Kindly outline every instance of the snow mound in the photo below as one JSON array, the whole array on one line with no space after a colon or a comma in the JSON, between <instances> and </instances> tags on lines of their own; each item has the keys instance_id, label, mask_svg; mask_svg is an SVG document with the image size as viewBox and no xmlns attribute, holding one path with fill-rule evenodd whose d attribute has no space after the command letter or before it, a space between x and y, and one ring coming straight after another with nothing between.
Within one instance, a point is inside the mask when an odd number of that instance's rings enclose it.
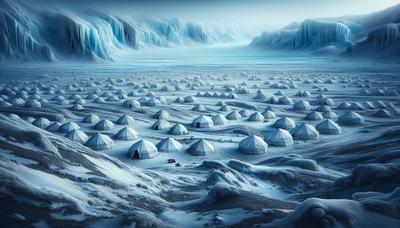
<instances>
[{"instance_id":1,"label":"snow mound","mask_svg":"<svg viewBox=\"0 0 400 228\"><path fill-rule=\"evenodd\" d=\"M400 211L398 210L399 190L398 188L391 193L386 194L373 192L362 193L358 193L353 196L354 200L330 199L323 199L311 198L304 201L295 211L284 218L273 222L264 227L352 227L378 227L383 225L386 227L398 227L400 224Z\"/></svg>"}]
</instances>

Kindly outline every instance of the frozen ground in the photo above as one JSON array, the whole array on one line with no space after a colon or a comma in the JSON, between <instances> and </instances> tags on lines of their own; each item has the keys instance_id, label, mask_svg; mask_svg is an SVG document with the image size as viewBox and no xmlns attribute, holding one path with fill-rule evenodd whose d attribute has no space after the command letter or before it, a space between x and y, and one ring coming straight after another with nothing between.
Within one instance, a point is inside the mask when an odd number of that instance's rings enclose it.
<instances>
[{"instance_id":1,"label":"frozen ground","mask_svg":"<svg viewBox=\"0 0 400 228\"><path fill-rule=\"evenodd\" d=\"M2 226L32 225L57 227L61 224L100 227L136 225L140 227L155 226L197 227L202 226L243 226L260 225L271 227L400 227L399 180L400 171L399 64L392 63L308 55L302 52L266 52L238 46L233 47L183 48L158 50L146 49L140 53L118 56L118 63L102 64L85 64L73 63L1 65L0 150L0 213ZM317 140L300 140L294 137L294 144L281 147L273 146L268 140L276 120L282 117L291 117L299 127L303 122L315 126L324 120L309 121L304 117L316 109L323 113L330 109L339 119L329 114L342 130L339 135L327 135L320 133ZM98 132L109 136L113 141L112 148L96 151L64 137L66 132L43 130L30 123L41 117L62 123L73 121L90 137ZM141 138L156 144L166 137L172 137L183 145L178 152L162 152L150 159L129 159L128 149ZM228 121L226 125L215 125L208 128L196 128L192 126L193 119L199 116L227 115L234 110L263 113L267 109L272 110L277 116L263 121L249 121L247 116ZM257 135L269 144L267 152L256 155L238 151L239 142L251 135ZM115 123L124 114L134 117L135 122L128 125L139 134L136 140L116 140L113 135L126 126ZM204 139L213 145L214 151L204 156L194 156L186 151L197 139ZM94 128L95 123L82 123L83 118L89 114L94 114L115 124L111 130L98 130ZM157 120L153 116L159 109L169 112L169 127L161 130L150 129ZM361 124L348 125L341 121L341 116L350 111L357 112L364 119ZM168 129L179 122L188 129L189 135L170 135ZM293 110L293 104L282 104L279 99L295 103L302 100L310 103L310 110ZM140 107L126 107L122 104L127 100L140 100ZM183 97L194 96L194 102L176 102L177 97ZM192 111L196 104L204 105L205 111ZM230 111L221 111L220 101L225 102ZM31 107L29 101L36 100L42 107ZM298 91L308 91L310 96L297 96ZM156 99L167 102L156 106L151 105ZM102 103L94 102L96 95L106 100ZM278 103L268 103L272 95L278 99ZM83 109L71 108L76 103L81 103ZM344 108L340 105L347 101L351 107Z\"/></svg>"}]
</instances>

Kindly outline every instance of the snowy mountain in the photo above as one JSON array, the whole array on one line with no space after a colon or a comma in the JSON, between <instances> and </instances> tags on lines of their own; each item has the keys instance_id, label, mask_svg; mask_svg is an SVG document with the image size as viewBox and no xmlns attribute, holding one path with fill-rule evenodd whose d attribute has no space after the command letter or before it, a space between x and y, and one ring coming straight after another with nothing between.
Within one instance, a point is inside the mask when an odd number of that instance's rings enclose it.
<instances>
[{"instance_id":1,"label":"snowy mountain","mask_svg":"<svg viewBox=\"0 0 400 228\"><path fill-rule=\"evenodd\" d=\"M234 37L228 32L219 29L206 27L202 25L175 19L134 18L118 16L107 12L101 12L93 10L85 10L75 11L33 6L25 1L0 1L0 59L15 59L27 61L34 60L42 60L51 61L56 59L81 58L92 60L113 60L113 55L119 50L138 49L144 47L169 47L181 45L201 45L233 41Z\"/></svg>"},{"instance_id":2,"label":"snowy mountain","mask_svg":"<svg viewBox=\"0 0 400 228\"><path fill-rule=\"evenodd\" d=\"M398 56L400 53L400 35L399 31L400 13L400 4L381 11L366 15L335 18L307 19L301 23L294 23L280 30L271 32L264 32L259 36L254 38L251 43L252 46L280 49L304 49L312 51L316 53L327 53L325 52L344 53L353 55L364 54L368 54L378 56Z\"/></svg>"}]
</instances>

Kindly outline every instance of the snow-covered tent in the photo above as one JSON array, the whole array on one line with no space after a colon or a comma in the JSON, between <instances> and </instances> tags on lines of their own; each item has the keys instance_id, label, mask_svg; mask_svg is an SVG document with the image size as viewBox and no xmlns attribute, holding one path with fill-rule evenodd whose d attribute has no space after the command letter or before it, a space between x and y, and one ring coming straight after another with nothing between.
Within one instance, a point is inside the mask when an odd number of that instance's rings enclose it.
<instances>
[{"instance_id":1,"label":"snow-covered tent","mask_svg":"<svg viewBox=\"0 0 400 228\"><path fill-rule=\"evenodd\" d=\"M339 121L341 124L348 125L360 125L364 123L364 118L359 114L355 112L351 111L345 113L339 117Z\"/></svg>"},{"instance_id":2,"label":"snow-covered tent","mask_svg":"<svg viewBox=\"0 0 400 228\"><path fill-rule=\"evenodd\" d=\"M61 125L59 129L60 132L67 133L73 130L81 129L79 128L81 127L77 124L73 122L69 121L70 122L67 122Z\"/></svg>"},{"instance_id":3,"label":"snow-covered tent","mask_svg":"<svg viewBox=\"0 0 400 228\"><path fill-rule=\"evenodd\" d=\"M170 125L168 121L163 119L158 119L151 127L151 129L155 130L159 130L166 129L170 127Z\"/></svg>"},{"instance_id":4,"label":"snow-covered tent","mask_svg":"<svg viewBox=\"0 0 400 228\"><path fill-rule=\"evenodd\" d=\"M168 137L160 141L156 146L160 152L180 152L180 151L182 147L181 143L172 138Z\"/></svg>"},{"instance_id":5,"label":"snow-covered tent","mask_svg":"<svg viewBox=\"0 0 400 228\"><path fill-rule=\"evenodd\" d=\"M276 96L272 96L265 101L265 102L271 104L279 104L279 100Z\"/></svg>"},{"instance_id":6,"label":"snow-covered tent","mask_svg":"<svg viewBox=\"0 0 400 228\"><path fill-rule=\"evenodd\" d=\"M285 146L292 145L293 143L293 139L290 133L286 130L278 128L279 129L275 129L268 135L267 140L267 141L270 145L277 146Z\"/></svg>"},{"instance_id":7,"label":"snow-covered tent","mask_svg":"<svg viewBox=\"0 0 400 228\"><path fill-rule=\"evenodd\" d=\"M384 102L380 100L377 100L373 102L374 106L381 109L386 108L387 108L387 106Z\"/></svg>"},{"instance_id":8,"label":"snow-covered tent","mask_svg":"<svg viewBox=\"0 0 400 228\"><path fill-rule=\"evenodd\" d=\"M51 123L48 119L41 117L38 118L32 122L33 125L42 129L43 129L47 128L50 124Z\"/></svg>"},{"instance_id":9,"label":"snow-covered tent","mask_svg":"<svg viewBox=\"0 0 400 228\"><path fill-rule=\"evenodd\" d=\"M111 148L114 144L113 140L108 136L103 134L97 133L96 133L88 139L85 144L88 147L95 150L102 150Z\"/></svg>"},{"instance_id":10,"label":"snow-covered tent","mask_svg":"<svg viewBox=\"0 0 400 228\"><path fill-rule=\"evenodd\" d=\"M249 121L263 122L265 120L264 116L261 113L257 112L252 113L249 117L248 120Z\"/></svg>"},{"instance_id":11,"label":"snow-covered tent","mask_svg":"<svg viewBox=\"0 0 400 228\"><path fill-rule=\"evenodd\" d=\"M196 128L209 128L213 126L213 122L210 117L202 115L200 116L195 118L192 122L192 126Z\"/></svg>"},{"instance_id":12,"label":"snow-covered tent","mask_svg":"<svg viewBox=\"0 0 400 228\"><path fill-rule=\"evenodd\" d=\"M126 114L122 115L116 122L117 124L122 125L126 125L133 124L135 122L134 118Z\"/></svg>"},{"instance_id":13,"label":"snow-covered tent","mask_svg":"<svg viewBox=\"0 0 400 228\"><path fill-rule=\"evenodd\" d=\"M127 100L123 102L123 106L125 107L134 108L140 108L141 105L140 104L138 101L131 99L129 100Z\"/></svg>"},{"instance_id":14,"label":"snow-covered tent","mask_svg":"<svg viewBox=\"0 0 400 228\"><path fill-rule=\"evenodd\" d=\"M113 128L114 128L114 124L110 121L106 119L103 119L101 120L95 124L94 128L98 130L109 130Z\"/></svg>"},{"instance_id":15,"label":"snow-covered tent","mask_svg":"<svg viewBox=\"0 0 400 228\"><path fill-rule=\"evenodd\" d=\"M363 110L365 109L361 103L357 102L353 102L350 107L351 110Z\"/></svg>"},{"instance_id":16,"label":"snow-covered tent","mask_svg":"<svg viewBox=\"0 0 400 228\"><path fill-rule=\"evenodd\" d=\"M149 106L153 107L157 106L161 106L162 104L160 100L154 97L152 97L146 100L146 105Z\"/></svg>"},{"instance_id":17,"label":"snow-covered tent","mask_svg":"<svg viewBox=\"0 0 400 228\"><path fill-rule=\"evenodd\" d=\"M276 128L282 128L280 129L290 130L296 127L296 125L294 120L288 117L283 117L277 120L276 120L273 126Z\"/></svg>"},{"instance_id":18,"label":"snow-covered tent","mask_svg":"<svg viewBox=\"0 0 400 228\"><path fill-rule=\"evenodd\" d=\"M239 144L238 150L241 152L249 154L262 154L267 152L268 150L268 145L262 138L255 135L251 135L253 136L249 136L242 140Z\"/></svg>"},{"instance_id":19,"label":"snow-covered tent","mask_svg":"<svg viewBox=\"0 0 400 228\"><path fill-rule=\"evenodd\" d=\"M82 110L85 108L83 106L79 104L76 104L72 106L71 109L74 110Z\"/></svg>"},{"instance_id":20,"label":"snow-covered tent","mask_svg":"<svg viewBox=\"0 0 400 228\"><path fill-rule=\"evenodd\" d=\"M315 140L319 138L319 132L311 125L303 123L303 124L300 125L294 128L291 132L291 135L292 133L294 139L303 140Z\"/></svg>"},{"instance_id":21,"label":"snow-covered tent","mask_svg":"<svg viewBox=\"0 0 400 228\"><path fill-rule=\"evenodd\" d=\"M264 117L266 119L272 119L276 118L276 114L272 111L270 110L266 110L261 113Z\"/></svg>"},{"instance_id":22,"label":"snow-covered tent","mask_svg":"<svg viewBox=\"0 0 400 228\"><path fill-rule=\"evenodd\" d=\"M315 111L322 112L327 112L332 111L330 107L325 105L323 105L319 106L319 107L315 109Z\"/></svg>"},{"instance_id":23,"label":"snow-covered tent","mask_svg":"<svg viewBox=\"0 0 400 228\"><path fill-rule=\"evenodd\" d=\"M308 101L302 100L298 101L293 104L293 110L298 111L307 111L311 110L311 106Z\"/></svg>"},{"instance_id":24,"label":"snow-covered tent","mask_svg":"<svg viewBox=\"0 0 400 228\"><path fill-rule=\"evenodd\" d=\"M212 122L213 120L214 125L226 125L228 122L229 121L225 118L226 117L220 114L216 114L218 115L214 115L212 118Z\"/></svg>"},{"instance_id":25,"label":"snow-covered tent","mask_svg":"<svg viewBox=\"0 0 400 228\"><path fill-rule=\"evenodd\" d=\"M87 123L95 123L99 121L100 119L97 115L93 114L87 114L89 115L85 116L82 122Z\"/></svg>"},{"instance_id":26,"label":"snow-covered tent","mask_svg":"<svg viewBox=\"0 0 400 228\"><path fill-rule=\"evenodd\" d=\"M190 146L187 151L191 154L197 156L205 156L209 154L214 152L215 150L213 145L205 140L206 139L201 139L197 141Z\"/></svg>"},{"instance_id":27,"label":"snow-covered tent","mask_svg":"<svg viewBox=\"0 0 400 228\"><path fill-rule=\"evenodd\" d=\"M378 110L374 113L375 118L376 117L383 118L391 118L392 116L392 114L386 109L380 109Z\"/></svg>"},{"instance_id":28,"label":"snow-covered tent","mask_svg":"<svg viewBox=\"0 0 400 228\"><path fill-rule=\"evenodd\" d=\"M242 117L238 111L235 110L226 115L226 119L231 120L237 120L242 118Z\"/></svg>"},{"instance_id":29,"label":"snow-covered tent","mask_svg":"<svg viewBox=\"0 0 400 228\"><path fill-rule=\"evenodd\" d=\"M345 110L350 109L351 105L351 104L347 102L344 102L340 104L337 106L337 109L341 109Z\"/></svg>"},{"instance_id":30,"label":"snow-covered tent","mask_svg":"<svg viewBox=\"0 0 400 228\"><path fill-rule=\"evenodd\" d=\"M224 112L231 111L231 107L227 105L222 105L219 110L220 111Z\"/></svg>"},{"instance_id":31,"label":"snow-covered tent","mask_svg":"<svg viewBox=\"0 0 400 228\"><path fill-rule=\"evenodd\" d=\"M25 107L28 108L39 108L43 105L40 104L42 103L34 99L31 99L25 102Z\"/></svg>"},{"instance_id":32,"label":"snow-covered tent","mask_svg":"<svg viewBox=\"0 0 400 228\"><path fill-rule=\"evenodd\" d=\"M335 112L331 111L326 111L328 112L324 112L323 115L324 118L327 119L335 120L335 122L338 118Z\"/></svg>"},{"instance_id":33,"label":"snow-covered tent","mask_svg":"<svg viewBox=\"0 0 400 228\"><path fill-rule=\"evenodd\" d=\"M239 111L239 115L240 114L242 118L245 118L250 116L250 112L248 110L242 109L244 110Z\"/></svg>"},{"instance_id":34,"label":"snow-covered tent","mask_svg":"<svg viewBox=\"0 0 400 228\"><path fill-rule=\"evenodd\" d=\"M324 119L323 118L323 117L321 113L316 111L315 111L308 113L305 117L306 120L315 121Z\"/></svg>"},{"instance_id":35,"label":"snow-covered tent","mask_svg":"<svg viewBox=\"0 0 400 228\"><path fill-rule=\"evenodd\" d=\"M293 101L290 97L286 96L282 96L284 97L280 97L279 100L279 104L286 105L292 105L293 103Z\"/></svg>"},{"instance_id":36,"label":"snow-covered tent","mask_svg":"<svg viewBox=\"0 0 400 228\"><path fill-rule=\"evenodd\" d=\"M333 121L329 119L327 119L316 125L316 129L320 134L333 135L341 134L342 133L342 129L341 128L338 124Z\"/></svg>"},{"instance_id":37,"label":"snow-covered tent","mask_svg":"<svg viewBox=\"0 0 400 228\"><path fill-rule=\"evenodd\" d=\"M78 129L74 129L74 130L68 132L65 136L65 137L74 141L79 142L83 144L84 143L88 140L89 137L82 131Z\"/></svg>"},{"instance_id":38,"label":"snow-covered tent","mask_svg":"<svg viewBox=\"0 0 400 228\"><path fill-rule=\"evenodd\" d=\"M52 132L58 132L59 130L60 125L61 127L61 123L57 122L55 122L46 127L46 130Z\"/></svg>"},{"instance_id":39,"label":"snow-covered tent","mask_svg":"<svg viewBox=\"0 0 400 228\"><path fill-rule=\"evenodd\" d=\"M207 109L204 105L200 104L195 104L191 110L193 111L202 112L206 112L207 110Z\"/></svg>"},{"instance_id":40,"label":"snow-covered tent","mask_svg":"<svg viewBox=\"0 0 400 228\"><path fill-rule=\"evenodd\" d=\"M161 119L168 120L170 117L169 113L165 110L161 110L157 112L153 115L153 118L157 119Z\"/></svg>"},{"instance_id":41,"label":"snow-covered tent","mask_svg":"<svg viewBox=\"0 0 400 228\"><path fill-rule=\"evenodd\" d=\"M114 138L118 140L133 140L137 138L138 136L137 132L132 128L128 127L125 127L120 130L114 135Z\"/></svg>"},{"instance_id":42,"label":"snow-covered tent","mask_svg":"<svg viewBox=\"0 0 400 228\"><path fill-rule=\"evenodd\" d=\"M186 127L179 123L175 124L173 127L172 126L168 132L168 134L175 135L184 135L189 134L188 129L187 131Z\"/></svg>"},{"instance_id":43,"label":"snow-covered tent","mask_svg":"<svg viewBox=\"0 0 400 228\"><path fill-rule=\"evenodd\" d=\"M192 96L187 96L184 98L184 102L187 103L197 103L198 101L196 97Z\"/></svg>"},{"instance_id":44,"label":"snow-covered tent","mask_svg":"<svg viewBox=\"0 0 400 228\"><path fill-rule=\"evenodd\" d=\"M158 155L158 150L156 146L151 142L146 140L140 140L135 143L129 148L128 154L131 159L149 159L154 157Z\"/></svg>"}]
</instances>

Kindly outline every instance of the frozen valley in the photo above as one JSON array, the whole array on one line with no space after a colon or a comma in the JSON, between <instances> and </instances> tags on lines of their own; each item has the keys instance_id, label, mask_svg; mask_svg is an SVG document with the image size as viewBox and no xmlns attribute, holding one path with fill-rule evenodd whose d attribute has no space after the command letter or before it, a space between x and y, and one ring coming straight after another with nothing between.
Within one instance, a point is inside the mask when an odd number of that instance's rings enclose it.
<instances>
[{"instance_id":1,"label":"frozen valley","mask_svg":"<svg viewBox=\"0 0 400 228\"><path fill-rule=\"evenodd\" d=\"M243 45L243 36L228 29L218 28L179 19L134 18L96 11L72 12L65 10L49 10L17 1L0 1L0 227L283 227L359 227L400 227L400 66L397 59L399 51L399 6L364 16L309 19L274 32L266 32Z\"/></svg>"}]
</instances>

